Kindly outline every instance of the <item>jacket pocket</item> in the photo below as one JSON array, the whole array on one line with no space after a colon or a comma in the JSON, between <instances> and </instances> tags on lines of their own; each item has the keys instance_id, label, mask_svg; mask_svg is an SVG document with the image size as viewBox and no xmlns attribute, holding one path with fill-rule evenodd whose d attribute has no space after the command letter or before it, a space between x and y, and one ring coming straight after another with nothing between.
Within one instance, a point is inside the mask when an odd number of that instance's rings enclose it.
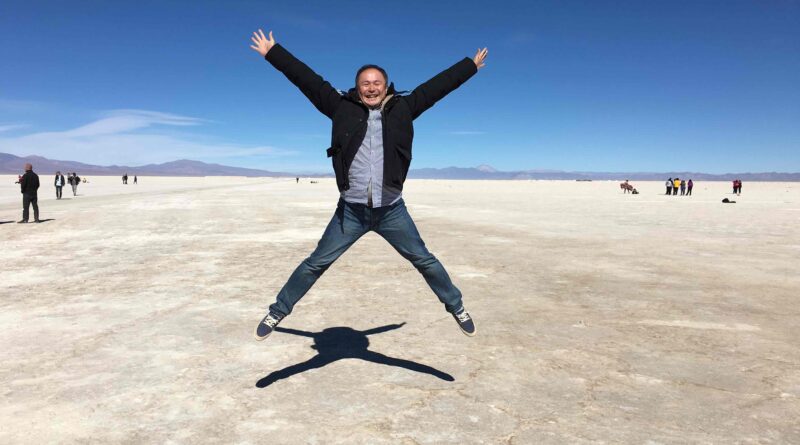
<instances>
[{"instance_id":1,"label":"jacket pocket","mask_svg":"<svg viewBox=\"0 0 800 445\"><path fill-rule=\"evenodd\" d=\"M334 146L327 149L326 150L327 157L332 158L332 164L336 178L338 188L341 190L345 190L349 188L346 179L346 172L344 166L344 159L343 150L338 146Z\"/></svg>"},{"instance_id":2,"label":"jacket pocket","mask_svg":"<svg viewBox=\"0 0 800 445\"><path fill-rule=\"evenodd\" d=\"M327 157L333 157L337 155L341 152L341 148L339 147L329 147L326 151Z\"/></svg>"}]
</instances>

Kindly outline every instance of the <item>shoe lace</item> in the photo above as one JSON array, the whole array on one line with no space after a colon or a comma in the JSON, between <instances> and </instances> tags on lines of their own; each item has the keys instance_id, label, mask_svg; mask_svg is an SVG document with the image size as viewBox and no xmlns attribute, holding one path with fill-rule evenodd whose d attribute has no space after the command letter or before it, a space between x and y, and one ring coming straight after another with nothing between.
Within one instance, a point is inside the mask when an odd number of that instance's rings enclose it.
<instances>
[{"instance_id":1,"label":"shoe lace","mask_svg":"<svg viewBox=\"0 0 800 445\"><path fill-rule=\"evenodd\" d=\"M471 317L470 316L466 311L462 311L461 313L455 314L456 317L460 323L464 323L465 322L470 321Z\"/></svg>"},{"instance_id":2,"label":"shoe lace","mask_svg":"<svg viewBox=\"0 0 800 445\"><path fill-rule=\"evenodd\" d=\"M280 322L280 318L275 318L271 315L269 315L264 319L263 323L267 326L272 329L273 328Z\"/></svg>"}]
</instances>

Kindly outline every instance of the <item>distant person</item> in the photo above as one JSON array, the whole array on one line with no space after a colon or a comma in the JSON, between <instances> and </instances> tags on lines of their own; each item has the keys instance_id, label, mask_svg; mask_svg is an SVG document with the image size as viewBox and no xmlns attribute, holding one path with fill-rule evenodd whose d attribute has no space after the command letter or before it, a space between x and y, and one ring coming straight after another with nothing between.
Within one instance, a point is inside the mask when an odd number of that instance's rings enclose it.
<instances>
[{"instance_id":1,"label":"distant person","mask_svg":"<svg viewBox=\"0 0 800 445\"><path fill-rule=\"evenodd\" d=\"M665 186L666 184L666 195L671 195L672 193L673 180L674 179L670 178L666 181Z\"/></svg>"},{"instance_id":2,"label":"distant person","mask_svg":"<svg viewBox=\"0 0 800 445\"><path fill-rule=\"evenodd\" d=\"M680 183L680 195L683 196L685 195L685 190L686 184L685 180L681 180Z\"/></svg>"},{"instance_id":3,"label":"distant person","mask_svg":"<svg viewBox=\"0 0 800 445\"><path fill-rule=\"evenodd\" d=\"M62 197L62 189L65 184L66 184L64 176L62 175L60 171L57 171L55 177L54 181L54 185L56 189L56 193L57 199L61 199Z\"/></svg>"},{"instance_id":4,"label":"distant person","mask_svg":"<svg viewBox=\"0 0 800 445\"><path fill-rule=\"evenodd\" d=\"M296 177L296 183L299 183L299 177Z\"/></svg>"},{"instance_id":5,"label":"distant person","mask_svg":"<svg viewBox=\"0 0 800 445\"><path fill-rule=\"evenodd\" d=\"M675 196L679 193L678 192L680 185L680 179L676 177L673 181L673 191L672 195Z\"/></svg>"},{"instance_id":6,"label":"distant person","mask_svg":"<svg viewBox=\"0 0 800 445\"><path fill-rule=\"evenodd\" d=\"M40 186L39 178L37 174L33 172L31 163L26 163L24 167L25 169L25 174L21 177L20 182L21 192L23 196L23 210L22 219L18 223L29 223L29 207L32 206L34 213L34 221L39 224L40 220L39 218L38 197L38 189Z\"/></svg>"},{"instance_id":7,"label":"distant person","mask_svg":"<svg viewBox=\"0 0 800 445\"><path fill-rule=\"evenodd\" d=\"M72 172L72 174L68 177L67 182L71 185L73 193L73 196L77 196L77 188L80 183L80 178L81 177L77 176L76 172Z\"/></svg>"},{"instance_id":8,"label":"distant person","mask_svg":"<svg viewBox=\"0 0 800 445\"><path fill-rule=\"evenodd\" d=\"M732 182L733 194L736 194L737 192L738 181L735 178Z\"/></svg>"},{"instance_id":9,"label":"distant person","mask_svg":"<svg viewBox=\"0 0 800 445\"><path fill-rule=\"evenodd\" d=\"M81 180L82 183L87 183L89 182L87 178L88 177L83 177Z\"/></svg>"},{"instance_id":10,"label":"distant person","mask_svg":"<svg viewBox=\"0 0 800 445\"><path fill-rule=\"evenodd\" d=\"M402 190L412 156L413 120L472 77L484 66L487 49L479 49L472 59L466 57L405 95L396 92L384 69L376 65L364 65L355 73L355 87L346 92L340 92L274 40L271 31L268 39L260 30L253 34L251 48L290 80L311 101L315 108L332 120L332 143L326 154L332 158L339 196L337 207L315 250L293 272L266 314L256 326L254 334L257 340L266 339L326 270L355 242L370 231L374 231L385 239L418 270L464 334L471 336L476 334L474 322L464 307L460 290L454 285L442 264L426 247L402 199ZM373 281L382 277L372 276Z\"/></svg>"},{"instance_id":11,"label":"distant person","mask_svg":"<svg viewBox=\"0 0 800 445\"><path fill-rule=\"evenodd\" d=\"M631 192L633 189L632 185L630 185L628 180L625 180L624 182L620 184L620 188L622 188L624 194Z\"/></svg>"},{"instance_id":12,"label":"distant person","mask_svg":"<svg viewBox=\"0 0 800 445\"><path fill-rule=\"evenodd\" d=\"M127 184L128 178L128 176L126 172L124 175L123 173L122 180L123 184Z\"/></svg>"},{"instance_id":13,"label":"distant person","mask_svg":"<svg viewBox=\"0 0 800 445\"><path fill-rule=\"evenodd\" d=\"M742 183L741 179L738 179L737 182L737 195L741 195L742 187Z\"/></svg>"},{"instance_id":14,"label":"distant person","mask_svg":"<svg viewBox=\"0 0 800 445\"><path fill-rule=\"evenodd\" d=\"M135 174L133 184L137 184L138 182L138 178Z\"/></svg>"},{"instance_id":15,"label":"distant person","mask_svg":"<svg viewBox=\"0 0 800 445\"><path fill-rule=\"evenodd\" d=\"M687 196L691 196L692 195L693 183L692 179L689 179L687 182Z\"/></svg>"}]
</instances>

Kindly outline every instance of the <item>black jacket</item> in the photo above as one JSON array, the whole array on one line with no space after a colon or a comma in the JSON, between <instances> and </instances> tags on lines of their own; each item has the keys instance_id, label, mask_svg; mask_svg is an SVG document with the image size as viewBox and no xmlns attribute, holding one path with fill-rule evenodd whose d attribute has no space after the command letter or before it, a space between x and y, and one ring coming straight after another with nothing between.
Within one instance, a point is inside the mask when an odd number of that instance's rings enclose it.
<instances>
[{"instance_id":1,"label":"black jacket","mask_svg":"<svg viewBox=\"0 0 800 445\"><path fill-rule=\"evenodd\" d=\"M37 174L30 170L25 172L20 182L21 189L21 193L31 195L36 195L37 191L40 186L39 178Z\"/></svg>"},{"instance_id":2,"label":"black jacket","mask_svg":"<svg viewBox=\"0 0 800 445\"><path fill-rule=\"evenodd\" d=\"M61 184L61 186L65 186L66 184L65 180L63 175L56 175L55 174L54 181L54 186L57 186L57 184L59 177L60 176Z\"/></svg>"},{"instance_id":3,"label":"black jacket","mask_svg":"<svg viewBox=\"0 0 800 445\"><path fill-rule=\"evenodd\" d=\"M361 103L355 88L344 94L333 88L330 84L283 48L280 44L275 44L264 58L286 76L312 103L317 109L332 120L331 146L327 152L332 161L338 187L340 191L349 189L348 176L349 169L366 133L368 109ZM401 191L412 159L413 121L438 101L457 88L477 72L477 67L471 59L465 58L416 88L408 95L400 96L390 84L388 94L394 94L385 105L382 113L383 131L384 163L383 181L385 186Z\"/></svg>"}]
</instances>

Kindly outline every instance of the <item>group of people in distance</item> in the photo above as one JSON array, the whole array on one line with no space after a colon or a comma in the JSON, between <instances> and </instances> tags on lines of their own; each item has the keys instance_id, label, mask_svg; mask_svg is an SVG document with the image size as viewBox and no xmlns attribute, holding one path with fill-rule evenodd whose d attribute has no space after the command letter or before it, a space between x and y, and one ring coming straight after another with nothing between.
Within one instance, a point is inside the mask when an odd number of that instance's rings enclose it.
<instances>
[{"instance_id":1,"label":"group of people in distance","mask_svg":"<svg viewBox=\"0 0 800 445\"><path fill-rule=\"evenodd\" d=\"M732 181L733 185L733 194L739 195L741 194L742 182L740 179L736 179Z\"/></svg>"},{"instance_id":2,"label":"group of people in distance","mask_svg":"<svg viewBox=\"0 0 800 445\"><path fill-rule=\"evenodd\" d=\"M34 221L39 223L38 192L40 184L38 175L33 171L32 164L26 163L24 167L26 172L22 175L19 175L15 184L20 184L23 197L23 214L22 219L17 223L27 223L29 219L29 210L32 206L34 213ZM76 172L68 173L66 179L60 171L56 171L54 179L54 184L56 191L56 199L62 199L62 190L65 184L69 184L73 192L73 196L77 196L77 187L81 182L86 183L88 179L79 177ZM123 174L123 184L127 184L128 174ZM137 176L134 176L134 184L137 184L138 180Z\"/></svg>"},{"instance_id":3,"label":"group of people in distance","mask_svg":"<svg viewBox=\"0 0 800 445\"><path fill-rule=\"evenodd\" d=\"M73 192L73 196L77 196L77 187L80 182L81 184L81 178L74 172L67 175L66 182L64 177L59 170L55 175L54 184L56 191L56 195L57 199L62 199L62 190L63 186L67 183L71 186ZM83 180L85 183L86 181L84 178Z\"/></svg>"},{"instance_id":4,"label":"group of people in distance","mask_svg":"<svg viewBox=\"0 0 800 445\"><path fill-rule=\"evenodd\" d=\"M629 180L626 180L622 183L620 183L620 187L623 191L623 193L639 194L638 190L632 186L629 182Z\"/></svg>"},{"instance_id":5,"label":"group of people in distance","mask_svg":"<svg viewBox=\"0 0 800 445\"><path fill-rule=\"evenodd\" d=\"M126 172L122 177L122 182L123 184L127 184L128 182L128 175ZM133 184L137 184L138 182L138 178L135 174L134 177Z\"/></svg>"},{"instance_id":6,"label":"group of people in distance","mask_svg":"<svg viewBox=\"0 0 800 445\"><path fill-rule=\"evenodd\" d=\"M29 211L32 206L34 217L34 222L38 223L41 222L39 217L38 196L38 190L40 186L39 176L33 170L32 164L26 163L24 167L25 173L19 176L16 183L20 184L21 190L23 197L23 213L22 218L18 223L29 223ZM57 171L54 178L54 184L56 191L56 199L60 200L62 197L62 190L65 184L70 184L73 192L73 196L77 196L77 187L82 182L88 182L85 178L81 179L75 172L70 173L66 179L60 171Z\"/></svg>"},{"instance_id":7,"label":"group of people in distance","mask_svg":"<svg viewBox=\"0 0 800 445\"><path fill-rule=\"evenodd\" d=\"M688 196L692 195L693 183L692 178L687 181L677 178L670 178L665 182L666 188L666 195L677 195L679 190L681 196Z\"/></svg>"}]
</instances>

